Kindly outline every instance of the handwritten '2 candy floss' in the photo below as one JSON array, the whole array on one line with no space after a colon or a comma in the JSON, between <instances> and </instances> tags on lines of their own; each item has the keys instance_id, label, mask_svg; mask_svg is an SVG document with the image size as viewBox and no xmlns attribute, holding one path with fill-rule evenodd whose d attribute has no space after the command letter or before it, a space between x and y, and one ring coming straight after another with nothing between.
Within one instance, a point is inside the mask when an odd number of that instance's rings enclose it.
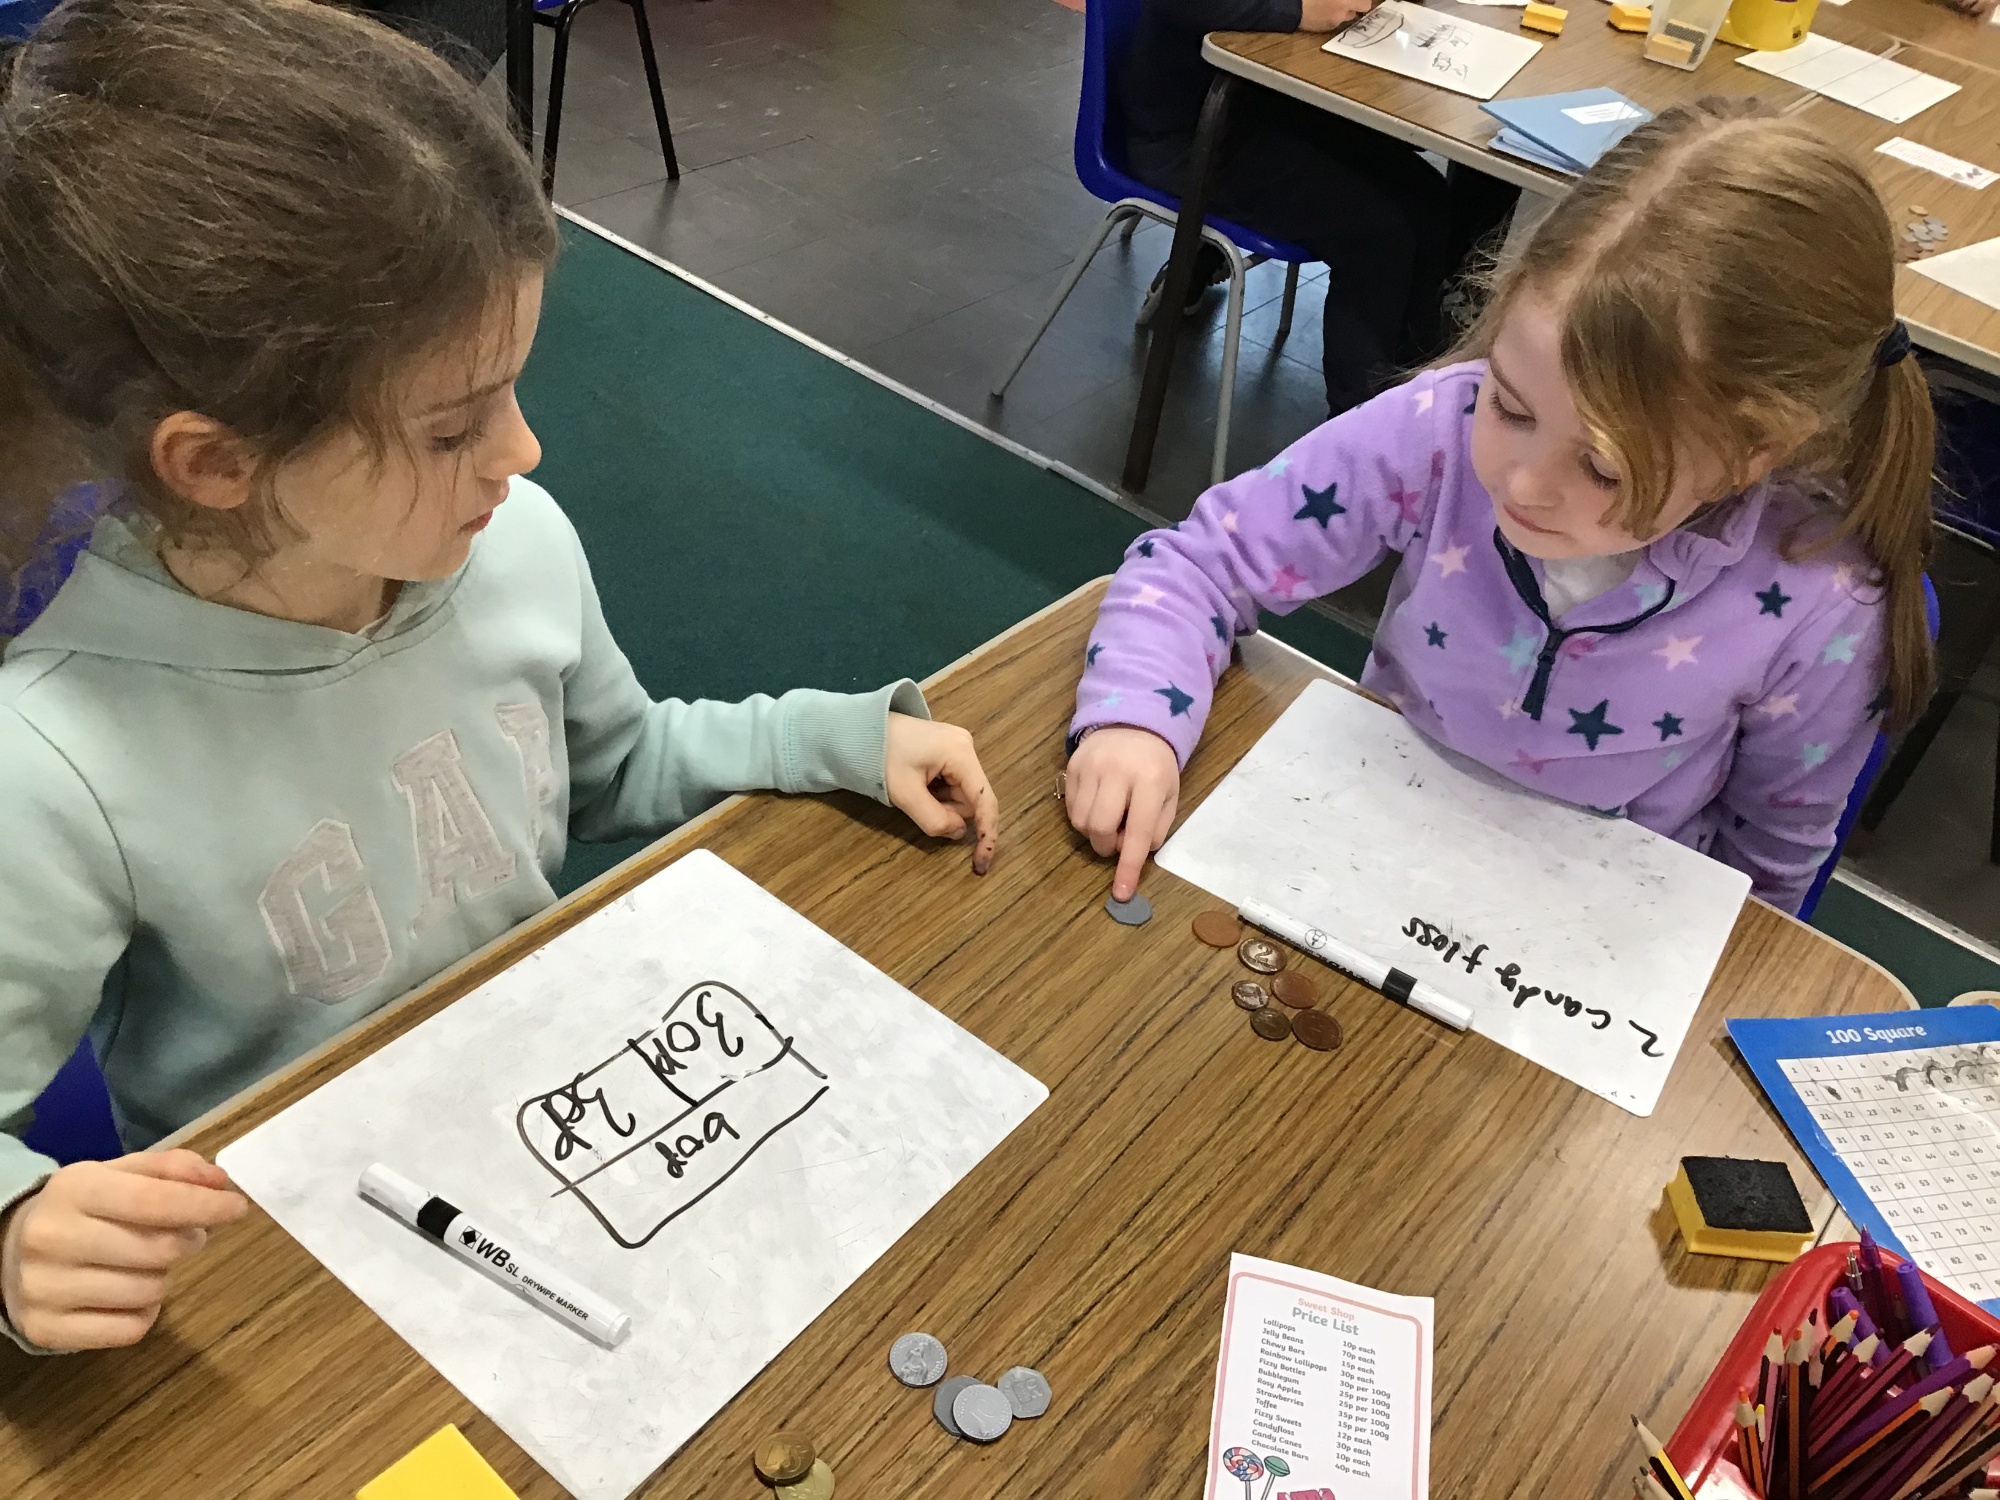
<instances>
[{"instance_id":1,"label":"handwritten '2 candy floss'","mask_svg":"<svg viewBox=\"0 0 2000 1500\"><path fill-rule=\"evenodd\" d=\"M768 1140L805 1114L831 1087L829 1077L802 1055L742 992L713 980L689 987L649 1029L556 1088L525 1101L515 1121L524 1146L621 1247L637 1249L720 1186Z\"/></svg>"}]
</instances>

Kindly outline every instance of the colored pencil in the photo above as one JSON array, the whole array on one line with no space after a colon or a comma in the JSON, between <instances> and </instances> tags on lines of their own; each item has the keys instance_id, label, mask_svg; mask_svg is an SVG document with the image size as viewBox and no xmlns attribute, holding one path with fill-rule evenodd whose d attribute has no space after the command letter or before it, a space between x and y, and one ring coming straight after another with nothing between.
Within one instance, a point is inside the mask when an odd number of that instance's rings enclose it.
<instances>
[{"instance_id":1,"label":"colored pencil","mask_svg":"<svg viewBox=\"0 0 2000 1500\"><path fill-rule=\"evenodd\" d=\"M1694 1500L1693 1493L1672 1463L1661 1443L1635 1414L1632 1418L1633 1426L1645 1453L1673 1500Z\"/></svg>"}]
</instances>

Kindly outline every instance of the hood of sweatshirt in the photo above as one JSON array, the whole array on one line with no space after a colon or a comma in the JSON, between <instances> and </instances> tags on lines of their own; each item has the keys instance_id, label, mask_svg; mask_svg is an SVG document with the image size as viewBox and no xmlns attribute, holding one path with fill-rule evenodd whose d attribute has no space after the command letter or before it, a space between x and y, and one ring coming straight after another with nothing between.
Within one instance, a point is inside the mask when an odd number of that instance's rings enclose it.
<instances>
[{"instance_id":1,"label":"hood of sweatshirt","mask_svg":"<svg viewBox=\"0 0 2000 1500\"><path fill-rule=\"evenodd\" d=\"M460 583L476 565L484 535L475 540L470 558L456 573L442 580L404 584L384 622L367 635L269 617L200 599L175 580L159 559L152 521L123 508L100 519L73 572L41 617L8 646L7 659L33 652L73 652L194 671L261 675L310 674L349 667L368 655L411 641L442 616Z\"/></svg>"}]
</instances>

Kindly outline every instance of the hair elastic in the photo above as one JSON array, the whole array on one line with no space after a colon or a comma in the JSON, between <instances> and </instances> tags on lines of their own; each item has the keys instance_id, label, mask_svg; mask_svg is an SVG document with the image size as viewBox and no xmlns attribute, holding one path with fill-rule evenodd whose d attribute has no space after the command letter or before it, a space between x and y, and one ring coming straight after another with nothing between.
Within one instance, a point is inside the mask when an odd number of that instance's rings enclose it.
<instances>
[{"instance_id":1,"label":"hair elastic","mask_svg":"<svg viewBox=\"0 0 2000 1500\"><path fill-rule=\"evenodd\" d=\"M1896 319L1890 331L1881 339L1874 356L1874 364L1878 367L1892 366L1910 355L1912 351L1912 343L1907 326L1901 319Z\"/></svg>"}]
</instances>

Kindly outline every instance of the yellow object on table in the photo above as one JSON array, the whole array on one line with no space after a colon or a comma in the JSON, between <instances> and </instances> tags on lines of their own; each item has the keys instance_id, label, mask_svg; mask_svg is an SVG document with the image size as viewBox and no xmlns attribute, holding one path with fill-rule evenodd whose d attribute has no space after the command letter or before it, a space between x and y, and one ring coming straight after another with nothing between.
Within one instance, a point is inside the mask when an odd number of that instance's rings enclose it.
<instances>
[{"instance_id":1,"label":"yellow object on table","mask_svg":"<svg viewBox=\"0 0 2000 1500\"><path fill-rule=\"evenodd\" d=\"M518 1500L517 1496L462 1435L455 1425L445 1426L358 1491L356 1500Z\"/></svg>"},{"instance_id":2,"label":"yellow object on table","mask_svg":"<svg viewBox=\"0 0 2000 1500\"><path fill-rule=\"evenodd\" d=\"M1719 33L1720 40L1759 51L1785 50L1800 43L1809 32L1816 13L1818 0L1734 0Z\"/></svg>"},{"instance_id":3,"label":"yellow object on table","mask_svg":"<svg viewBox=\"0 0 2000 1500\"><path fill-rule=\"evenodd\" d=\"M1568 13L1566 9L1553 5L1532 0L1526 5L1520 23L1522 27L1552 34L1560 34Z\"/></svg>"},{"instance_id":4,"label":"yellow object on table","mask_svg":"<svg viewBox=\"0 0 2000 1500\"><path fill-rule=\"evenodd\" d=\"M1652 13L1650 4L1627 3L1627 0L1618 0L1610 6L1609 23L1612 27L1624 32L1643 32L1650 29Z\"/></svg>"},{"instance_id":5,"label":"yellow object on table","mask_svg":"<svg viewBox=\"0 0 2000 1500\"><path fill-rule=\"evenodd\" d=\"M1685 1248L1692 1253L1787 1263L1797 1258L1815 1239L1814 1225L1784 1164L1729 1158L1687 1157L1665 1189L1666 1200L1678 1224Z\"/></svg>"}]
</instances>

